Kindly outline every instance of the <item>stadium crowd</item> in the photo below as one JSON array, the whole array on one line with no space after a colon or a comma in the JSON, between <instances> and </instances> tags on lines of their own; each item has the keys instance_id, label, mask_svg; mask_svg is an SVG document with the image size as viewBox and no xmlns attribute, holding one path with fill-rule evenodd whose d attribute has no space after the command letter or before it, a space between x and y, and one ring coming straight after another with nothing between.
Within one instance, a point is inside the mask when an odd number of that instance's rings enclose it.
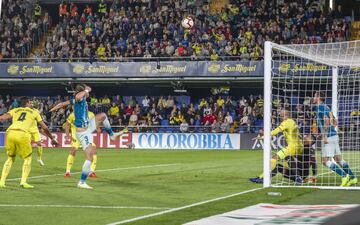
<instances>
[{"instance_id":1,"label":"stadium crowd","mask_svg":"<svg viewBox=\"0 0 360 225\"><path fill-rule=\"evenodd\" d=\"M215 61L221 56L234 56L244 60L259 60L263 54L263 44L266 39L279 43L293 43L297 44L340 41L345 40L349 26L341 12L341 7L330 14L325 14L320 4L313 4L305 5L304 1L291 1L276 6L273 1L253 0L232 1L228 7L217 13L210 13L209 6L192 0L182 1L177 0L167 1L137 1L117 0L110 8L99 6L97 11L89 7L85 8L83 12L73 12L77 7L72 4L70 13L64 14L61 21L57 26L53 37L49 38L43 55L50 58L57 57L57 60L70 58L98 58L105 61L111 58L118 60L129 57L191 57L195 59L199 57L208 57ZM195 16L195 25L190 31L184 30L180 24L182 19L187 14Z\"/></svg>"},{"instance_id":2,"label":"stadium crowd","mask_svg":"<svg viewBox=\"0 0 360 225\"><path fill-rule=\"evenodd\" d=\"M8 61L9 58L16 59L28 57L33 46L39 44L41 38L47 31L50 26L50 17L47 12L43 13L41 11L41 6L34 0L3 0L2 5L0 25L0 46L1 44L0 60L4 62Z\"/></svg>"},{"instance_id":3,"label":"stadium crowd","mask_svg":"<svg viewBox=\"0 0 360 225\"><path fill-rule=\"evenodd\" d=\"M34 53L32 57L40 58L44 61L75 61L81 59L92 60L115 61L130 57L148 58L153 57L190 57L194 59L205 58L218 61L221 57L234 57L241 60L260 60L263 55L263 44L266 39L279 43L291 43L295 44L342 41L347 39L350 22L342 13L341 6L329 12L319 1L298 1L233 0L222 10L213 12L209 3L205 1L183 0L156 1L152 0L116 0L109 4L101 0L98 5L80 5L64 2L60 4L58 14L53 14L42 13L42 17L37 17L30 11L35 9L29 5L34 0L19 0L15 1L3 1L5 10L2 17L0 29L2 33L1 38L3 58L21 56L19 48L29 54L28 44L38 30L49 22L49 17L59 19L59 23L55 24L53 34L48 37L41 51ZM187 15L194 17L195 25L191 30L184 30L180 24L182 19Z\"/></svg>"},{"instance_id":4,"label":"stadium crowd","mask_svg":"<svg viewBox=\"0 0 360 225\"><path fill-rule=\"evenodd\" d=\"M243 97L239 100L235 100L230 96L212 96L194 101L187 101L190 97L184 98L179 98L172 96L148 97L150 96L138 97L122 97L118 95L112 97L104 96L99 98L94 95L89 100L89 110L95 113L104 112L109 116L112 125L121 127L128 126L131 131L136 132L148 132L152 131L165 132L232 132L256 132L255 127L262 127L263 100L262 95ZM62 126L70 113L70 108L60 110L56 113L51 114L49 111L53 106L62 101L68 99L60 96L54 97L46 97L48 98L34 97L33 99L43 116L45 120L53 130L62 130ZM11 109L19 106L18 97L5 96L0 96L0 115ZM9 125L10 120L0 125L3 129ZM184 100L182 103L175 99Z\"/></svg>"}]
</instances>

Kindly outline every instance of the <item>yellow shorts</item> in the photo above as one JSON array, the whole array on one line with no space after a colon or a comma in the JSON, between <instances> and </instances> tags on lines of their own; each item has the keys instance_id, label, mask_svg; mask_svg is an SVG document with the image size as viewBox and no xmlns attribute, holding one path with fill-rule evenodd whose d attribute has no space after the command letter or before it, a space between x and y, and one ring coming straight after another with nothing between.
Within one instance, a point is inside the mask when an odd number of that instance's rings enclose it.
<instances>
[{"instance_id":1,"label":"yellow shorts","mask_svg":"<svg viewBox=\"0 0 360 225\"><path fill-rule=\"evenodd\" d=\"M30 156L31 156L32 152L31 139L31 135L28 133L23 131L15 130L8 130L6 133L6 144L5 148L9 157L14 157L18 155L24 159Z\"/></svg>"},{"instance_id":2,"label":"yellow shorts","mask_svg":"<svg viewBox=\"0 0 360 225\"><path fill-rule=\"evenodd\" d=\"M40 142L41 140L41 136L39 132L35 132L31 133L31 140L35 142Z\"/></svg>"},{"instance_id":3,"label":"yellow shorts","mask_svg":"<svg viewBox=\"0 0 360 225\"><path fill-rule=\"evenodd\" d=\"M279 151L277 153L278 157L282 160L286 158L288 156L294 156L302 153L303 151L303 146L288 146L284 148L283 148Z\"/></svg>"},{"instance_id":4,"label":"yellow shorts","mask_svg":"<svg viewBox=\"0 0 360 225\"><path fill-rule=\"evenodd\" d=\"M80 147L80 143L76 138L72 138L71 144L71 148L72 147L76 149L79 149Z\"/></svg>"}]
</instances>

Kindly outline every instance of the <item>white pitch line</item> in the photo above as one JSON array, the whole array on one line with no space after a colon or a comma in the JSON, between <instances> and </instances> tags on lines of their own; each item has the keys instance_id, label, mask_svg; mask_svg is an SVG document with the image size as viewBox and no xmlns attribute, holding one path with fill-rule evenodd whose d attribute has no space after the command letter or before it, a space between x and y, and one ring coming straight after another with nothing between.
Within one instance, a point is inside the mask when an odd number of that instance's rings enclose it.
<instances>
[{"instance_id":1,"label":"white pitch line","mask_svg":"<svg viewBox=\"0 0 360 225\"><path fill-rule=\"evenodd\" d=\"M316 175L316 177L320 177L327 174L336 173L329 168L329 171L328 172L324 172ZM321 188L324 186L298 186L295 185L291 187L304 187L317 188ZM283 186L278 186L276 185L281 185L285 183L285 184L288 182L282 181L281 182L275 183L273 187L281 187ZM353 169L357 170L358 167L354 167ZM329 186L325 186L326 189ZM286 187L290 187L288 186L290 185L286 186ZM356 189L358 189L357 187Z\"/></svg>"},{"instance_id":2,"label":"white pitch line","mask_svg":"<svg viewBox=\"0 0 360 225\"><path fill-rule=\"evenodd\" d=\"M158 216L169 213L178 211L197 206L213 202L229 198L245 194L259 190L264 189L263 187L261 188L257 188L248 190L241 192L236 193L229 195L216 198L187 205L181 207L175 208L170 209L154 213L129 219L115 222L106 225L116 225L123 224L140 220L152 217Z\"/></svg>"},{"instance_id":3,"label":"white pitch line","mask_svg":"<svg viewBox=\"0 0 360 225\"><path fill-rule=\"evenodd\" d=\"M99 172L118 171L123 170L140 169L148 168L163 167L171 166L180 165L179 163L176 163L172 164L164 164L150 165L131 167L126 167L114 168L110 169L96 170L97 174ZM29 177L28 179L36 179L50 177L64 175L64 173L60 173L56 174L42 175ZM20 180L22 178L14 178L6 180L10 181ZM75 172L71 174L80 174L81 172L81 171L79 172Z\"/></svg>"},{"instance_id":4,"label":"white pitch line","mask_svg":"<svg viewBox=\"0 0 360 225\"><path fill-rule=\"evenodd\" d=\"M28 205L10 204L0 204L0 207L23 207L36 208L34 207L43 208L84 208L103 209L140 209L159 210L170 209L172 208L162 207L156 207L136 206L106 206L86 205Z\"/></svg>"}]
</instances>

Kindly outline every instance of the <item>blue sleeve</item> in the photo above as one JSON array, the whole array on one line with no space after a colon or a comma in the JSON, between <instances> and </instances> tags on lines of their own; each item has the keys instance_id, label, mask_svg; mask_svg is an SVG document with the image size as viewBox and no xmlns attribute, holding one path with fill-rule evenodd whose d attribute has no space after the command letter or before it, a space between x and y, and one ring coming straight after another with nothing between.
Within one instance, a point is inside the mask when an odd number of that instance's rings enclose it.
<instances>
[{"instance_id":1,"label":"blue sleeve","mask_svg":"<svg viewBox=\"0 0 360 225\"><path fill-rule=\"evenodd\" d=\"M70 102L70 106L73 106L74 102L74 100L73 96L70 96L69 100Z\"/></svg>"},{"instance_id":2,"label":"blue sleeve","mask_svg":"<svg viewBox=\"0 0 360 225\"><path fill-rule=\"evenodd\" d=\"M319 120L323 120L324 115L324 111L322 106L320 105L316 107L316 115Z\"/></svg>"},{"instance_id":3,"label":"blue sleeve","mask_svg":"<svg viewBox=\"0 0 360 225\"><path fill-rule=\"evenodd\" d=\"M328 117L326 118L331 118L330 112L331 113L330 109L326 107L324 114L324 116Z\"/></svg>"}]
</instances>

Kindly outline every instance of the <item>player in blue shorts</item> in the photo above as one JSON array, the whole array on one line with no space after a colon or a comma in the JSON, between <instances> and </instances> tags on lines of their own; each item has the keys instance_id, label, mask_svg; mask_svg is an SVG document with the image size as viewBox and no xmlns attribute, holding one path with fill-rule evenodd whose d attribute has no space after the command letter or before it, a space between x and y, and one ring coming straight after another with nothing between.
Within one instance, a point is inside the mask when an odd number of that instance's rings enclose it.
<instances>
[{"instance_id":1,"label":"player in blue shorts","mask_svg":"<svg viewBox=\"0 0 360 225\"><path fill-rule=\"evenodd\" d=\"M324 93L320 92L316 92L314 95L313 102L315 104L314 111L316 114L317 122L322 138L322 164L328 167L342 177L341 187L355 185L359 182L357 178L353 173L350 168L348 164L342 157L340 149L339 141L339 137L336 130L337 122L332 113L329 107L324 103L325 97ZM332 160L334 158L335 162Z\"/></svg>"},{"instance_id":2,"label":"player in blue shorts","mask_svg":"<svg viewBox=\"0 0 360 225\"><path fill-rule=\"evenodd\" d=\"M94 145L92 133L95 131L97 126L102 126L105 131L109 134L111 140L115 140L119 136L128 131L126 129L118 133L114 133L110 125L110 123L105 113L101 113L90 119L89 120L88 113L88 105L86 100L89 96L92 89L88 86L84 84L77 84L75 90L74 97L68 101L62 102L58 104L49 111L52 112L56 110L69 105L73 106L75 118L74 124L76 128L76 137L79 141L85 153L86 159L84 163L82 168L82 172L80 180L77 185L79 188L92 189L92 187L86 184L86 180L89 174L94 155L96 154L96 146Z\"/></svg>"}]
</instances>

